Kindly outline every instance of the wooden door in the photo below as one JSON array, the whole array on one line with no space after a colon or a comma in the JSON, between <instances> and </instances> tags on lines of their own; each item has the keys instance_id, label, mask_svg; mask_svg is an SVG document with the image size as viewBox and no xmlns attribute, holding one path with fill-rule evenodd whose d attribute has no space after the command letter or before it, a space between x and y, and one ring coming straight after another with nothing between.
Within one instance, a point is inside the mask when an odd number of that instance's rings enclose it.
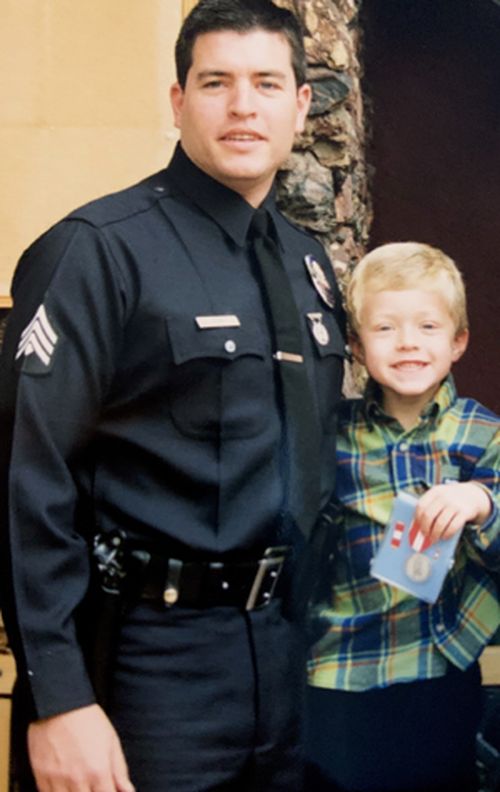
<instances>
[{"instance_id":1,"label":"wooden door","mask_svg":"<svg viewBox=\"0 0 500 792\"><path fill-rule=\"evenodd\" d=\"M500 413L500 223L498 219L500 204L500 6L490 0L407 0L364 0L365 52L365 87L372 110L373 134L367 157L374 167L373 188L375 218L371 238L371 247L388 241L415 239L438 246L454 258L466 277L471 331L470 348L455 370L459 390Z\"/></svg>"}]
</instances>

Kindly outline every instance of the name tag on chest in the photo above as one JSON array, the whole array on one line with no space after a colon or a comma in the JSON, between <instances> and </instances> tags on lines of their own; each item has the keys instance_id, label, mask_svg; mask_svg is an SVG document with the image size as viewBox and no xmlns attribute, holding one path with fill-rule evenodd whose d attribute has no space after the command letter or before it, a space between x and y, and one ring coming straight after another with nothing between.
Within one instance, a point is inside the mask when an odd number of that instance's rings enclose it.
<instances>
[{"instance_id":1,"label":"name tag on chest","mask_svg":"<svg viewBox=\"0 0 500 792\"><path fill-rule=\"evenodd\" d=\"M209 329L232 328L239 327L241 323L238 317L235 315L226 314L228 315L213 315L199 316L195 317L195 322L199 329L204 330Z\"/></svg>"}]
</instances>

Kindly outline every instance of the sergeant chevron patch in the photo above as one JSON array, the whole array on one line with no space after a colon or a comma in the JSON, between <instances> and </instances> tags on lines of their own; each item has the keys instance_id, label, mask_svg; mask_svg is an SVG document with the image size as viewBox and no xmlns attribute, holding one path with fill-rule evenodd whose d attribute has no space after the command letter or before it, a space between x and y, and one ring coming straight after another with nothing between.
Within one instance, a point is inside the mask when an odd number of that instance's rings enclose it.
<instances>
[{"instance_id":1,"label":"sergeant chevron patch","mask_svg":"<svg viewBox=\"0 0 500 792\"><path fill-rule=\"evenodd\" d=\"M16 355L16 360L23 359L22 371L27 373L36 374L45 374L50 370L53 357L59 338L58 334L49 320L43 303L38 309L33 318L24 330L21 335Z\"/></svg>"}]
</instances>

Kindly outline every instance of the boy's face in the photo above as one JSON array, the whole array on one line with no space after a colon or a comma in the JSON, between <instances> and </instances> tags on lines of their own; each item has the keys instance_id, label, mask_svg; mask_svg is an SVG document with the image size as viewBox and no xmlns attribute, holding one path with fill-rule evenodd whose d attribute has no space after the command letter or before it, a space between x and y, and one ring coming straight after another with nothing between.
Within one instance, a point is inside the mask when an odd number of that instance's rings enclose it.
<instances>
[{"instance_id":1,"label":"boy's face","mask_svg":"<svg viewBox=\"0 0 500 792\"><path fill-rule=\"evenodd\" d=\"M283 34L256 29L243 34L226 30L198 35L193 48L192 61L184 90L177 83L172 87L171 98L175 122L181 133L181 144L188 157L199 167L215 179L239 193L253 206L258 206L269 191L277 169L290 153L295 134L303 129L310 102L311 91L308 85L297 87L291 60L291 48Z\"/></svg>"},{"instance_id":2,"label":"boy's face","mask_svg":"<svg viewBox=\"0 0 500 792\"><path fill-rule=\"evenodd\" d=\"M468 332L464 331L457 335L454 322L444 299L439 292L422 289L410 289L399 291L388 290L367 294L361 311L359 339L352 339L352 347L356 358L365 364L370 375L382 388L385 411L397 418L409 411L415 420L428 402L434 397L442 381L450 371L452 364L460 358L467 346Z\"/></svg>"}]
</instances>

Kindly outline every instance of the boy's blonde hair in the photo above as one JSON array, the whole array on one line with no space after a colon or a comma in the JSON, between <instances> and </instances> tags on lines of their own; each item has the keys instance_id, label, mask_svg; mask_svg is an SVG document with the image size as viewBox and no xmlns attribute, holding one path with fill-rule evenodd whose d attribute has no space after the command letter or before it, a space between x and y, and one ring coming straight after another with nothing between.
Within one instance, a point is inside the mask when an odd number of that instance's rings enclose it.
<instances>
[{"instance_id":1,"label":"boy's blonde hair","mask_svg":"<svg viewBox=\"0 0 500 792\"><path fill-rule=\"evenodd\" d=\"M355 336L359 333L361 312L366 294L386 290L427 289L439 292L446 302L451 316L455 323L457 335L468 328L465 288L462 276L453 260L438 249L426 244L411 242L387 243L376 248L361 259L355 268L347 287L346 298L350 327Z\"/></svg>"}]
</instances>

